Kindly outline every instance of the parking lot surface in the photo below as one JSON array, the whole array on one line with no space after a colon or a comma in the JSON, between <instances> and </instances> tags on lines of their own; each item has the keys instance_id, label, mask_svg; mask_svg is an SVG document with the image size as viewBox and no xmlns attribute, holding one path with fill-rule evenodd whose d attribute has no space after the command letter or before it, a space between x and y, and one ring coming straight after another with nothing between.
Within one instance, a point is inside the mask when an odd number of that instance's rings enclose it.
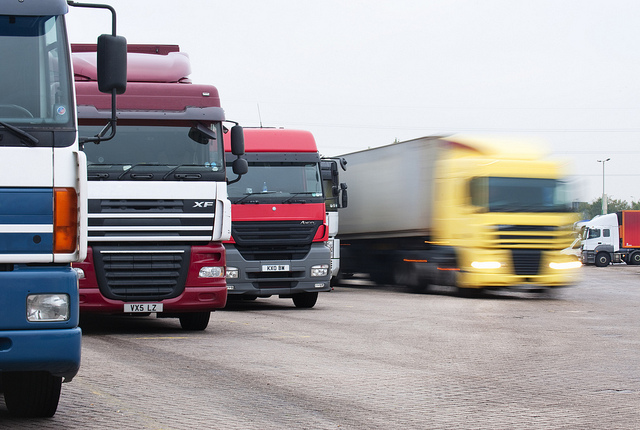
<instances>
[{"instance_id":1,"label":"parking lot surface","mask_svg":"<svg viewBox=\"0 0 640 430\"><path fill-rule=\"evenodd\" d=\"M314 309L296 309L289 299L272 298L234 304L230 308L212 314L210 326L205 332L183 332L176 320L152 318L108 318L83 322L82 370L72 382L64 385L58 412L52 419L12 419L0 399L0 428L33 429L392 429L640 429L640 266L615 265L606 268L584 267L576 285L550 294L514 293L487 294L479 298L463 298L445 290L438 294L412 294L399 287L379 286L356 280L321 295Z\"/></svg>"}]
</instances>

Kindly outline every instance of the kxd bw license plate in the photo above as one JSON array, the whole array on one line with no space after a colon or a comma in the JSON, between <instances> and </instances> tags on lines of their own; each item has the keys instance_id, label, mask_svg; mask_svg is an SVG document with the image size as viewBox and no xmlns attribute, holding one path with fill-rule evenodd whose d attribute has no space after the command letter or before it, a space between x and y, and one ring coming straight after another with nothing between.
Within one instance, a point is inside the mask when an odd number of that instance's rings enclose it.
<instances>
[{"instance_id":1,"label":"kxd bw license plate","mask_svg":"<svg viewBox=\"0 0 640 430\"><path fill-rule=\"evenodd\" d=\"M289 265L284 264L286 265L262 265L262 271L265 272L276 272L289 271Z\"/></svg>"},{"instance_id":2,"label":"kxd bw license plate","mask_svg":"<svg viewBox=\"0 0 640 430\"><path fill-rule=\"evenodd\" d=\"M140 313L159 312L163 312L163 303L124 303L124 313Z\"/></svg>"}]
</instances>

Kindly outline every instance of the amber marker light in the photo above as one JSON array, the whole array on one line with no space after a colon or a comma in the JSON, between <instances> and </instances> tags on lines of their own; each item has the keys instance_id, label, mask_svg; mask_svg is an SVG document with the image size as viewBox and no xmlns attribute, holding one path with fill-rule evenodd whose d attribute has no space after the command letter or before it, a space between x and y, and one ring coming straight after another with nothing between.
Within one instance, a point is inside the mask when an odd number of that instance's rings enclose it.
<instances>
[{"instance_id":1,"label":"amber marker light","mask_svg":"<svg viewBox=\"0 0 640 430\"><path fill-rule=\"evenodd\" d=\"M54 188L54 226L53 249L53 253L74 253L77 249L77 232L78 226L77 213L78 209L77 194L75 188Z\"/></svg>"}]
</instances>

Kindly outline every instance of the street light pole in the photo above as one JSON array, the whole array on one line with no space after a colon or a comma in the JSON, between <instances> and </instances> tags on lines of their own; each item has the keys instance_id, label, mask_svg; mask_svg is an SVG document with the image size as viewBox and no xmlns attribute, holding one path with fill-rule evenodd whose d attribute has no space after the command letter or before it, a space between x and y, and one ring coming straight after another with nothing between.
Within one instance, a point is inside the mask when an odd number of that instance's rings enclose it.
<instances>
[{"instance_id":1,"label":"street light pole","mask_svg":"<svg viewBox=\"0 0 640 430\"><path fill-rule=\"evenodd\" d=\"M611 159L609 158L602 160L597 160L597 161L602 163L602 194L602 215L607 214L607 200L605 192L605 163Z\"/></svg>"}]
</instances>

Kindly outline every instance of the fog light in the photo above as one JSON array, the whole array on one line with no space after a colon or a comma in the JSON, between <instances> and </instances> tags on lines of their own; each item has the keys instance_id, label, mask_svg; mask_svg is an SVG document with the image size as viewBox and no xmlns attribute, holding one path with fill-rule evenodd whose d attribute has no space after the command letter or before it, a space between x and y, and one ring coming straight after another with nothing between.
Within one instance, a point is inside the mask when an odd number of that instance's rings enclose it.
<instances>
[{"instance_id":1,"label":"fog light","mask_svg":"<svg viewBox=\"0 0 640 430\"><path fill-rule=\"evenodd\" d=\"M227 285L227 290L235 290L235 286L231 285Z\"/></svg>"},{"instance_id":2,"label":"fog light","mask_svg":"<svg viewBox=\"0 0 640 430\"><path fill-rule=\"evenodd\" d=\"M200 269L198 277L202 278L209 278L224 277L224 267L216 266L205 266Z\"/></svg>"},{"instance_id":3,"label":"fog light","mask_svg":"<svg viewBox=\"0 0 640 430\"><path fill-rule=\"evenodd\" d=\"M239 272L238 268L232 267L227 267L226 270L226 278L228 279L232 278L237 279L239 276Z\"/></svg>"},{"instance_id":4,"label":"fog light","mask_svg":"<svg viewBox=\"0 0 640 430\"><path fill-rule=\"evenodd\" d=\"M328 272L329 266L328 264L324 264L320 265L312 266L311 271L311 275L312 277L316 277L327 276Z\"/></svg>"},{"instance_id":5,"label":"fog light","mask_svg":"<svg viewBox=\"0 0 640 430\"><path fill-rule=\"evenodd\" d=\"M501 267L502 266L500 262L493 261L481 262L473 261L470 266L476 269L497 269Z\"/></svg>"},{"instance_id":6,"label":"fog light","mask_svg":"<svg viewBox=\"0 0 640 430\"><path fill-rule=\"evenodd\" d=\"M549 268L558 270L575 269L580 268L582 265L580 261L573 261L569 262L565 262L561 263L552 262L549 264Z\"/></svg>"},{"instance_id":7,"label":"fog light","mask_svg":"<svg viewBox=\"0 0 640 430\"><path fill-rule=\"evenodd\" d=\"M69 304L70 298L68 294L32 294L27 296L27 320L31 322L67 321L70 317L70 306Z\"/></svg>"}]
</instances>

